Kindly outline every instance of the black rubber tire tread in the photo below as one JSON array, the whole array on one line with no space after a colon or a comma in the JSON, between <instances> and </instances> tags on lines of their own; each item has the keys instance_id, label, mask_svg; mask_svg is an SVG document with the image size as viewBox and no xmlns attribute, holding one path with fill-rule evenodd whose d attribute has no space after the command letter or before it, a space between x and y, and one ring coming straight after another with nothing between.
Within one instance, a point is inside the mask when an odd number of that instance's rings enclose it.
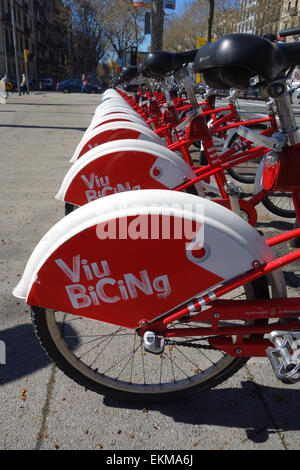
<instances>
[{"instance_id":1,"label":"black rubber tire tread","mask_svg":"<svg viewBox=\"0 0 300 470\"><path fill-rule=\"evenodd\" d=\"M46 316L46 311L44 308L35 306L31 308L31 314L36 336L39 340L43 349L56 366L65 373L68 377L87 389L104 395L115 400L124 402L147 403L168 402L177 401L193 394L205 391L215 387L225 381L243 367L250 358L244 357L236 358L226 367L210 379L203 383L198 384L190 388L174 392L166 393L159 393L154 395L146 393L132 393L115 390L95 382L82 374L69 363L63 356L58 349L52 338L47 325ZM253 290L254 298L259 299L269 298L269 293L268 286L265 276L254 281L251 285ZM260 323L265 320L256 320Z\"/></svg>"},{"instance_id":2,"label":"black rubber tire tread","mask_svg":"<svg viewBox=\"0 0 300 470\"><path fill-rule=\"evenodd\" d=\"M296 217L296 211L294 210L284 209L277 206L270 200L269 196L265 196L261 201L265 208L269 210L272 213L278 216L285 218L291 218L295 219Z\"/></svg>"},{"instance_id":3,"label":"black rubber tire tread","mask_svg":"<svg viewBox=\"0 0 300 470\"><path fill-rule=\"evenodd\" d=\"M65 216L73 212L75 208L75 206L73 204L66 202L65 203Z\"/></svg>"}]
</instances>

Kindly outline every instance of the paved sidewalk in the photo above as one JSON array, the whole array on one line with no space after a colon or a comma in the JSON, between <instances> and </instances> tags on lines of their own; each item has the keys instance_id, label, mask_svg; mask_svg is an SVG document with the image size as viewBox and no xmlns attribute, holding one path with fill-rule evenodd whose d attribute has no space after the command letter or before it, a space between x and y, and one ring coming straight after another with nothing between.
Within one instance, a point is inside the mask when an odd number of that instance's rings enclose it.
<instances>
[{"instance_id":1,"label":"paved sidewalk","mask_svg":"<svg viewBox=\"0 0 300 470\"><path fill-rule=\"evenodd\" d=\"M0 244L0 286L1 290L0 339L6 346L6 365L0 365L0 421L1 425L0 449L92 449L116 451L121 450L173 450L196 451L200 449L240 449L244 450L283 449L300 449L300 414L299 385L286 386L276 380L267 359L252 358L246 366L226 382L212 391L195 396L191 400L176 405L146 406L130 406L115 402L84 389L69 379L52 364L43 352L33 332L28 306L12 296L12 290L20 279L29 256L39 240L64 214L63 204L53 199L70 165L69 160L85 129L89 125L100 96L35 92L27 96L10 95L7 104L0 107L1 164L0 179ZM272 231L291 226L293 221L278 219L272 223L264 208L260 210L260 220ZM299 277L289 269L287 276L290 293L299 292Z\"/></svg>"}]
</instances>

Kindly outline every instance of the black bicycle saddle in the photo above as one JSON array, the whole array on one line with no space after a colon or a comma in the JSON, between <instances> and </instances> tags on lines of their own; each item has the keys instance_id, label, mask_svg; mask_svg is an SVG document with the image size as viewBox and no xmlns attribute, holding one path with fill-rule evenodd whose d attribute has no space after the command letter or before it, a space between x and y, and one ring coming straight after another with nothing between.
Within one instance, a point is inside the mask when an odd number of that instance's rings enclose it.
<instances>
[{"instance_id":1,"label":"black bicycle saddle","mask_svg":"<svg viewBox=\"0 0 300 470\"><path fill-rule=\"evenodd\" d=\"M300 43L274 43L263 37L245 33L237 33L225 35L215 42L207 44L199 49L195 58L193 71L196 73L202 73L205 81L210 87L227 89L229 88L248 89L250 86L249 80L252 76L259 75L265 82L271 82L279 78L282 78L288 69L300 63Z\"/></svg>"},{"instance_id":2,"label":"black bicycle saddle","mask_svg":"<svg viewBox=\"0 0 300 470\"><path fill-rule=\"evenodd\" d=\"M124 86L124 90L127 92L134 92L138 90L138 87L139 89L141 85L137 84L126 83Z\"/></svg>"},{"instance_id":3,"label":"black bicycle saddle","mask_svg":"<svg viewBox=\"0 0 300 470\"><path fill-rule=\"evenodd\" d=\"M191 50L187 51L178 53L174 53L166 51L153 51L147 54L144 58L140 71L143 76L150 78L158 78L162 77L168 73L174 72L183 66L183 65L194 61L197 51L198 50Z\"/></svg>"},{"instance_id":4,"label":"black bicycle saddle","mask_svg":"<svg viewBox=\"0 0 300 470\"><path fill-rule=\"evenodd\" d=\"M132 79L137 77L138 73L138 67L136 66L125 66L127 67L122 67L121 73L119 79L120 77L120 83L123 83L132 80Z\"/></svg>"}]
</instances>

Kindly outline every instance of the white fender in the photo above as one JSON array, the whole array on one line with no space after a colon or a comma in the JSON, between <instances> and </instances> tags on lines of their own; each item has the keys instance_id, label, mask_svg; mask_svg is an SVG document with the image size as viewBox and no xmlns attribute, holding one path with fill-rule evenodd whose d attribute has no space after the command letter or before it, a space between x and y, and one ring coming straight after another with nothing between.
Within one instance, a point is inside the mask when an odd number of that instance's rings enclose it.
<instances>
[{"instance_id":1,"label":"white fender","mask_svg":"<svg viewBox=\"0 0 300 470\"><path fill-rule=\"evenodd\" d=\"M234 129L230 131L227 136L223 145L223 152L227 151L229 148L229 144L234 135L237 134L237 129Z\"/></svg>"},{"instance_id":2,"label":"white fender","mask_svg":"<svg viewBox=\"0 0 300 470\"><path fill-rule=\"evenodd\" d=\"M263 264L273 259L273 253L258 232L237 215L212 201L188 194L161 190L146 190L113 195L107 198L97 200L80 208L58 222L42 239L32 253L20 282L13 291L14 296L25 299L31 305L52 308L134 328L142 318L152 319L201 294L252 269L254 259ZM174 217L183 220L192 220L197 222L197 235L190 244L184 243L185 237L177 243L172 239L158 241L150 238L142 240L136 246L139 251L133 260L131 254L122 248L118 240L104 239L99 234L99 229L111 221L132 217L135 219L148 214ZM149 279L153 280L153 291L150 284L143 286L148 290L139 297L140 291L129 298L117 296L111 298L111 292L93 304L88 292L94 290L92 272L86 279L80 259L87 263L104 260L109 276L106 282L117 287L117 281L123 273L134 273L123 275L133 280L138 268L140 276L149 274ZM193 258L193 250L199 240L198 234L201 230L203 238L201 243L206 253L202 258ZM69 293L69 289L80 289L87 301L81 305L73 301ZM93 246L81 241L83 236L89 236L93 241ZM168 245L175 247L179 244L180 252L165 249ZM180 268L173 270L177 260L184 268L183 273ZM136 244L136 239L127 238L127 244ZM162 294L161 282L167 287ZM99 273L98 280L106 275ZM147 252L147 246L151 247L151 253ZM114 249L108 249L112 242ZM207 284L206 275L211 278ZM145 312L141 311L141 304Z\"/></svg>"},{"instance_id":3,"label":"white fender","mask_svg":"<svg viewBox=\"0 0 300 470\"><path fill-rule=\"evenodd\" d=\"M79 177L82 186L81 177L89 180L90 176L80 176L88 166L95 162L100 168L101 158L114 153L129 153L125 158L129 168L133 165L130 165L131 159L136 157L136 152L145 153L151 157L155 157L154 163L149 165L146 169L145 178L154 184L157 182L166 187L171 189L182 184L186 178L191 180L195 178L196 176L192 168L179 156L165 147L157 143L134 139L124 139L124 140L108 142L98 146L90 150L81 157L71 166L64 179L60 189L56 196L56 199L68 202L73 202L66 200L66 195L73 182L77 178L77 186ZM201 182L197 182L195 185L197 192L200 196L204 196ZM101 173L96 176L112 179L112 175L107 174L112 169L108 169L106 174ZM157 166L161 169L158 175L154 174L154 168ZM143 180L137 183L143 187ZM117 183L123 182L121 174L120 179ZM88 202L85 197L84 203ZM85 191L89 188L85 186Z\"/></svg>"},{"instance_id":4,"label":"white fender","mask_svg":"<svg viewBox=\"0 0 300 470\"><path fill-rule=\"evenodd\" d=\"M102 95L102 99L100 101L98 105L99 106L104 103L106 103L112 100L118 100L124 99L117 93L115 94L110 94Z\"/></svg>"},{"instance_id":5,"label":"white fender","mask_svg":"<svg viewBox=\"0 0 300 470\"><path fill-rule=\"evenodd\" d=\"M116 104L110 106L106 106L96 112L95 113L92 119L92 121L96 119L100 116L107 115L105 114L112 113L126 113L134 115L138 114L139 115L136 111L131 108L125 107L126 106L114 105Z\"/></svg>"},{"instance_id":6,"label":"white fender","mask_svg":"<svg viewBox=\"0 0 300 470\"><path fill-rule=\"evenodd\" d=\"M117 90L116 90L112 88L109 88L105 90L102 96L102 99L110 96L120 96L120 95Z\"/></svg>"},{"instance_id":7,"label":"white fender","mask_svg":"<svg viewBox=\"0 0 300 470\"><path fill-rule=\"evenodd\" d=\"M132 108L125 100L121 99L122 100L118 99L111 98L106 101L106 100L102 103L99 104L96 109L94 114L96 114L102 111L103 109L111 107L118 107L126 109L132 109Z\"/></svg>"},{"instance_id":8,"label":"white fender","mask_svg":"<svg viewBox=\"0 0 300 470\"><path fill-rule=\"evenodd\" d=\"M89 133L94 129L99 126L113 121L123 121L135 122L146 127L149 127L143 119L138 115L132 115L128 113L112 113L108 114L104 115L106 116L101 116L94 120L92 122L86 130L81 140L82 141L87 135Z\"/></svg>"},{"instance_id":9,"label":"white fender","mask_svg":"<svg viewBox=\"0 0 300 470\"><path fill-rule=\"evenodd\" d=\"M133 109L132 106L123 99L115 98L107 98L96 107L94 114L96 114L102 110L104 108L109 106L113 107L112 106L116 107L117 106L122 107L126 109Z\"/></svg>"},{"instance_id":10,"label":"white fender","mask_svg":"<svg viewBox=\"0 0 300 470\"><path fill-rule=\"evenodd\" d=\"M119 95L115 95L117 96L108 96L103 98L97 106L97 108L99 108L105 104L114 102L118 103L122 103L126 105L127 106L129 106L129 104L124 98Z\"/></svg>"},{"instance_id":11,"label":"white fender","mask_svg":"<svg viewBox=\"0 0 300 470\"><path fill-rule=\"evenodd\" d=\"M166 146L165 142L148 127L146 127L138 123L122 121L115 121L96 128L85 136L77 146L75 151L71 159L72 163L89 150L109 140L111 141L115 140L135 138L139 140L145 140L150 142L154 142L163 146ZM127 133L128 137L125 137ZM108 140L108 134L110 136Z\"/></svg>"},{"instance_id":12,"label":"white fender","mask_svg":"<svg viewBox=\"0 0 300 470\"><path fill-rule=\"evenodd\" d=\"M113 114L124 114L138 118L143 120L143 118L135 111L131 108L109 107L111 108L106 108L105 111L94 114L93 119L92 117L91 123L92 123L101 118L108 115Z\"/></svg>"}]
</instances>

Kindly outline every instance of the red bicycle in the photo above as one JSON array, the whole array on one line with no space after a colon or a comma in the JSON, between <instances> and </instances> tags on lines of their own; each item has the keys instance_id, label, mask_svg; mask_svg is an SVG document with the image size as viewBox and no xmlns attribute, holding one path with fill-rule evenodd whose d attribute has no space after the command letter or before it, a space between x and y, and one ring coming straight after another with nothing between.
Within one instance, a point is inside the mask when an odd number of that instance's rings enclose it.
<instances>
[{"instance_id":1,"label":"red bicycle","mask_svg":"<svg viewBox=\"0 0 300 470\"><path fill-rule=\"evenodd\" d=\"M300 368L299 342L300 334L300 301L298 297L288 299L281 267L300 258L300 249L275 259L271 248L300 235L300 228L266 240L252 227L231 211L199 196L166 190L142 190L111 195L85 205L57 223L40 242L31 256L21 280L13 293L32 307L32 318L36 333L47 353L66 374L84 387L120 400L168 402L218 385L237 371L251 356L268 357L277 377L286 382L298 380ZM300 217L300 139L286 87L286 73L300 62L300 43L275 44L258 36L246 34L228 35L200 49L195 59L195 71L204 73L208 84L211 77L217 76L224 86L247 89L250 80L275 99L280 120L281 135L268 140L271 151L266 155L263 176L264 187L279 191L291 190L298 221ZM262 139L259 134L250 133L252 138Z\"/></svg>"},{"instance_id":2,"label":"red bicycle","mask_svg":"<svg viewBox=\"0 0 300 470\"><path fill-rule=\"evenodd\" d=\"M156 133L167 140L169 149L180 152L187 163L195 168L190 152L190 147L198 142L195 135L189 134L188 139L186 132L183 132L185 123L180 121L179 117L183 115L186 111L190 113L187 123L196 117L197 113L201 108L201 114L205 117L210 129L211 135L226 138L223 148L223 152L227 158L226 150L232 148L235 143L245 142L243 138L237 134L237 128L242 124L265 135L269 136L278 131L273 98L269 99L266 105L268 115L264 118L242 121L236 107L236 98L238 94L235 89L230 93L227 107L212 109L208 93L204 102L199 103L192 91L194 87L187 80L181 68L175 77L181 80L183 76L189 103L177 108L163 80L166 73L172 73L175 63L178 67L179 61L174 59L175 54L157 51L146 56L143 67L140 71L146 76L162 80L165 97L163 113L158 105L154 96L154 101L148 101L148 105L152 106L152 118L146 122L155 124ZM271 212L281 217L292 218L296 216L291 197L291 193L267 192L262 190L258 180L256 193L249 201L250 205L255 206L260 202ZM226 172L237 181L248 185L254 183L260 168L260 163L264 153L259 154L249 153L250 158L245 158L246 154L241 155L241 160L237 159L235 155L226 161ZM201 142L202 148L200 155L200 161L207 171L207 164L212 168L210 157ZM193 51L188 51L187 55L180 53L181 64L194 59ZM224 185L225 180L223 176L223 181L218 183L220 194L220 184ZM209 148L214 147L214 140L210 141ZM245 194L241 192L242 197L246 197L246 193L250 193L248 187ZM248 142L248 149L253 148L252 142ZM216 86L220 84L215 79L212 83ZM129 76L125 73L123 80L128 80ZM215 154L216 148L211 152ZM136 83L133 87L139 87Z\"/></svg>"},{"instance_id":3,"label":"red bicycle","mask_svg":"<svg viewBox=\"0 0 300 470\"><path fill-rule=\"evenodd\" d=\"M149 133L138 124L125 124L120 121L92 130L78 146L74 155L81 159L70 170L66 176L57 198L65 201L67 214L72 210L74 206L82 205L98 197L109 194L116 188L121 187L120 183L125 180L127 187L143 189L158 188L162 189L166 188L178 190L192 190L199 181L203 186L207 185L210 178L214 176L218 187L207 186L210 191L214 191L219 203L232 208L237 212L242 215L254 226L258 217L254 208L259 202L264 201L271 191L262 190L248 201L239 199L240 194L236 187L227 181L225 171L229 170L242 162L252 161L257 158L261 158L269 149L261 146L254 148L250 140L244 139L218 157L212 134L208 127L206 117L211 115L211 111L201 112L196 99L187 83L190 101L193 105L193 113L179 125L185 127L185 132L178 128L178 117L172 102L168 99L169 105L166 109L169 123L156 131L158 135L166 137L169 142L168 148L174 152L179 151L189 166L194 170L190 174L186 169L181 174L181 180L179 185L173 168L160 158L161 148L156 148L157 143L144 146L144 152L130 141L121 143L120 139L140 138L144 135L147 140ZM194 166L189 150L192 144L197 140L201 141L209 163L205 167ZM100 183L95 188L93 175L104 175L109 183L102 193ZM169 174L168 181L155 178L152 169L154 164L162 169L163 174ZM104 99L104 105L112 117L112 104L116 101L113 97L106 106L108 97ZM160 69L161 55L157 51L156 56L158 60L156 75L162 73ZM276 124L275 118L272 113L271 116L259 121L270 122ZM275 129L271 127L263 131L261 135L271 135ZM177 165L175 153L166 156ZM226 126L231 129L238 126L242 121ZM113 139L118 145L114 145L102 144ZM119 106L114 104L116 113L121 108L122 100ZM155 149L157 160L149 155ZM173 143L174 138L172 131L177 134L177 141ZM164 60L164 72L167 65ZM224 128L224 119L220 127ZM252 121L244 122L253 125ZM99 111L103 109L99 104ZM154 65L152 60L152 70Z\"/></svg>"}]
</instances>

